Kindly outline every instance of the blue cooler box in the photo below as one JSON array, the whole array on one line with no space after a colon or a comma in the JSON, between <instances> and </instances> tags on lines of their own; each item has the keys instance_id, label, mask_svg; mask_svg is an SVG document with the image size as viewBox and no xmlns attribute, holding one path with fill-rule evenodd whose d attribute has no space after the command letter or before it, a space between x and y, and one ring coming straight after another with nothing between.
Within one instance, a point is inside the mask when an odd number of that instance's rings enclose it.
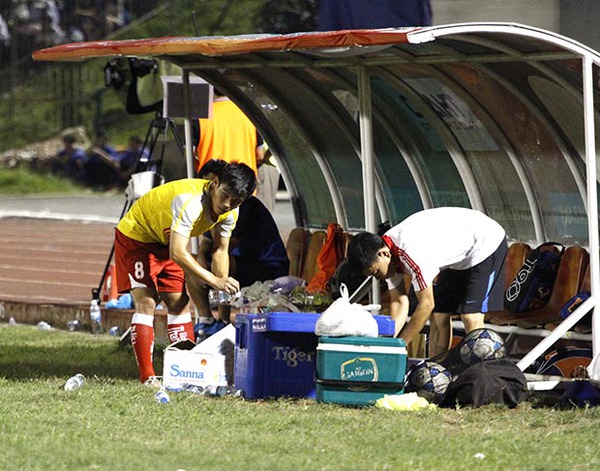
<instances>
[{"instance_id":1,"label":"blue cooler box","mask_svg":"<svg viewBox=\"0 0 600 471\"><path fill-rule=\"evenodd\" d=\"M276 312L264 314L237 314L236 319L236 340L234 362L234 379L235 387L241 390L244 397L251 399L271 397L293 397L316 398L315 378L316 350L319 338L313 333L320 313L304 313ZM375 316L378 323L380 335L394 335L394 321L388 316Z\"/></svg>"}]
</instances>

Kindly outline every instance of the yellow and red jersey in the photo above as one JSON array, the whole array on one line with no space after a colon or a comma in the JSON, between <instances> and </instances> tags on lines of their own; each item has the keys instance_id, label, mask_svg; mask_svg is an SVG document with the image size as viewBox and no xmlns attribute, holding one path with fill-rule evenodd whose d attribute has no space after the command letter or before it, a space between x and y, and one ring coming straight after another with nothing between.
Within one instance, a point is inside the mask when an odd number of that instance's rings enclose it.
<instances>
[{"instance_id":1,"label":"yellow and red jersey","mask_svg":"<svg viewBox=\"0 0 600 471\"><path fill-rule=\"evenodd\" d=\"M117 229L129 238L142 242L157 242L168 246L171 232L175 232L188 237L198 236L211 229L217 227L222 237L229 238L235 226L238 216L238 207L221 215L214 222L210 216L210 200L208 191L211 181L199 179L183 179L170 182L153 189L135 202L127 213L117 225Z\"/></svg>"}]
</instances>

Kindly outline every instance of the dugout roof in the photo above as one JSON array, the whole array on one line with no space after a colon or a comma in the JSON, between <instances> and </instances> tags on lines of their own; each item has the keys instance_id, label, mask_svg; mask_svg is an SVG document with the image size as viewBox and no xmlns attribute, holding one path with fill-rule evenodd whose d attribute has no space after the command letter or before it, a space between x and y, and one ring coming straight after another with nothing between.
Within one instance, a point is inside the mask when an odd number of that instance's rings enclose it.
<instances>
[{"instance_id":1,"label":"dugout roof","mask_svg":"<svg viewBox=\"0 0 600 471\"><path fill-rule=\"evenodd\" d=\"M468 23L436 27L223 37L182 37L66 44L33 53L36 60L64 61L117 56L153 56L183 67L185 77L194 73L225 91L251 117L275 155L293 201L297 226L322 227L335 220L348 230L374 229L378 223L389 220L393 225L420 209L442 206L464 206L481 210L503 224L510 238L535 244L548 240L587 246L593 255L598 253L598 231L596 149L595 127L598 122L600 54L568 38L523 25L500 23ZM593 298L582 307L587 312L595 303L598 281L598 256L592 256Z\"/></svg>"}]
</instances>

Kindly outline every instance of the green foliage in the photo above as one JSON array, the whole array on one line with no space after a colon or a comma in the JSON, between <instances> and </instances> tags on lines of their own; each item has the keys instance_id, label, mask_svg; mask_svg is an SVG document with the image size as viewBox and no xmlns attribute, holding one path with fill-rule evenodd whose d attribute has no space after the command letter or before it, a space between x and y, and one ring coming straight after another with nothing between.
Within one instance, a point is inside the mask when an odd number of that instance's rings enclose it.
<instances>
[{"instance_id":1,"label":"green foliage","mask_svg":"<svg viewBox=\"0 0 600 471\"><path fill-rule=\"evenodd\" d=\"M118 32L114 35L113 39L136 39L171 36L208 36L250 34L256 31L257 16L263 4L263 0L172 0L163 3L150 14ZM196 34L196 25L198 29L198 34Z\"/></svg>"},{"instance_id":2,"label":"green foliage","mask_svg":"<svg viewBox=\"0 0 600 471\"><path fill-rule=\"evenodd\" d=\"M171 404L156 404L153 391L138 384L135 362L131 351L119 349L114 337L59 331L41 331L31 326L10 326L0 322L0 440L4 446L0 458L0 469L55 470L90 469L198 470L243 469L278 470L501 470L532 470L597 469L600 463L595 443L600 408L565 410L532 407L529 402L514 410L498 407L429 410L420 412L400 412L369 408L351 408L305 400L286 399L249 401L233 397L213 398L184 393L171 393ZM80 371L87 379L83 389L66 393L62 387L67 378ZM159 370L162 352L157 348L156 357Z\"/></svg>"},{"instance_id":3,"label":"green foliage","mask_svg":"<svg viewBox=\"0 0 600 471\"><path fill-rule=\"evenodd\" d=\"M107 131L113 144L124 147L130 134L144 135L152 116L148 115L131 116L125 113L123 102L114 90L105 87L103 68L109 58L86 61L82 63L34 63L33 67L10 71L3 71L0 77L0 84L4 90L12 90L9 98L0 100L0 152L34 142L57 136L64 128L75 125L84 125L92 135L95 126L99 125ZM135 39L170 36L196 36L192 14L195 10L199 36L245 34L255 31L253 20L263 0L204 0L173 0L162 4L153 13L135 22L111 39Z\"/></svg>"}]
</instances>

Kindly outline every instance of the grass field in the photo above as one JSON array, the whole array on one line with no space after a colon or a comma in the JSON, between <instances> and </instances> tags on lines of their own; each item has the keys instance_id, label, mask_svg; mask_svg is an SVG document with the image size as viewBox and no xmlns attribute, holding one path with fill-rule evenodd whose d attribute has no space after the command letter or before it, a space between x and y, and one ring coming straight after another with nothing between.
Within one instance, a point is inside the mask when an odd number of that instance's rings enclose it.
<instances>
[{"instance_id":1,"label":"grass field","mask_svg":"<svg viewBox=\"0 0 600 471\"><path fill-rule=\"evenodd\" d=\"M22 195L26 194L45 193L63 193L67 194L84 192L85 188L79 187L69 181L69 180L50 175L37 173L26 168L26 166L21 166L16 168L0 168L0 194Z\"/></svg>"},{"instance_id":2,"label":"grass field","mask_svg":"<svg viewBox=\"0 0 600 471\"><path fill-rule=\"evenodd\" d=\"M351 408L290 399L251 401L233 397L214 398L185 393L171 393L171 404L157 404L154 399L154 392L138 384L135 363L131 352L119 348L114 337L56 331L41 331L32 326L11 326L0 322L0 469L8 470L275 470L592 470L600 467L596 440L600 409L558 410L526 403L513 410L502 407L471 409L400 412L371 408ZM62 388L67 378L79 371L88 379L82 389L67 393ZM160 369L161 352L157 351L157 365Z\"/></svg>"}]
</instances>

